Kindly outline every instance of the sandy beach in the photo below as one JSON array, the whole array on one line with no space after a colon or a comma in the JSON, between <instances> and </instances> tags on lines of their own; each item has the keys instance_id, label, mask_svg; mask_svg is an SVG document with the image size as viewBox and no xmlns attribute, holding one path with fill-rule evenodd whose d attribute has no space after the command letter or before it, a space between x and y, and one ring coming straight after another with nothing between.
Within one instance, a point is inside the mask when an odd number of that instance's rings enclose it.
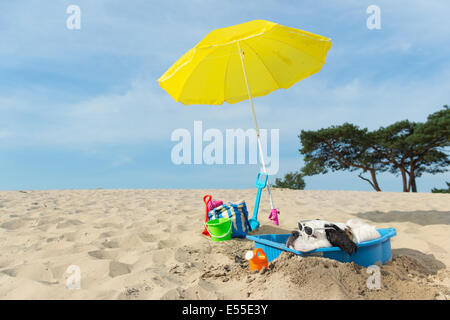
<instances>
[{"instance_id":1,"label":"sandy beach","mask_svg":"<svg viewBox=\"0 0 450 320\"><path fill-rule=\"evenodd\" d=\"M393 260L381 268L381 290L370 290L364 285L369 275L363 267L321 258L300 258L286 254L277 259L264 274L251 274L247 264L238 260L254 245L251 241L240 239L217 243L212 242L201 234L204 216L202 197L206 194L212 194L214 199L234 202L245 199L251 213L256 194L256 190L95 190L29 191L0 191L0 299L450 299L450 196L445 194L342 191L300 191L277 189L273 192L276 204L281 211L279 227L275 227L267 218L270 209L266 191L262 197L259 219L262 225L257 233L287 233L295 229L297 219L315 218L343 222L353 217L381 228L395 227L398 233L392 240ZM70 273L66 270L72 265L79 267L81 279L81 289L70 289L65 286Z\"/></svg>"}]
</instances>

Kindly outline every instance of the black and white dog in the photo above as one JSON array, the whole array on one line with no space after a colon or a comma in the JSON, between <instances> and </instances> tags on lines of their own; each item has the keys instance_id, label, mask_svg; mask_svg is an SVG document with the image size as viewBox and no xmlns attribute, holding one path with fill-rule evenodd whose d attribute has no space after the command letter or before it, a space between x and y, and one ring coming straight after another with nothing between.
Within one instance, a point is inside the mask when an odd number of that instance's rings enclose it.
<instances>
[{"instance_id":1,"label":"black and white dog","mask_svg":"<svg viewBox=\"0 0 450 320\"><path fill-rule=\"evenodd\" d=\"M342 228L333 223L317 220L313 220L304 223L299 221L298 226L299 231L292 231L292 232L286 244L287 247L292 249L299 250L297 244L300 239L302 248L311 248L299 251L308 251L315 248L312 246L322 247L333 246L338 247L350 255L354 254L357 250L357 246L353 240L353 236L350 227L344 226Z\"/></svg>"}]
</instances>

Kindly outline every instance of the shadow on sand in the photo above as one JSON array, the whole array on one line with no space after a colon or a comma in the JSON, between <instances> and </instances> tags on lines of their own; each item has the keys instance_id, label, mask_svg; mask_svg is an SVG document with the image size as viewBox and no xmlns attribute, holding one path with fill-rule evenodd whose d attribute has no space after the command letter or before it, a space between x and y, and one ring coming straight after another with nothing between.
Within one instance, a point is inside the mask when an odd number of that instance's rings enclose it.
<instances>
[{"instance_id":1,"label":"shadow on sand","mask_svg":"<svg viewBox=\"0 0 450 320\"><path fill-rule=\"evenodd\" d=\"M275 225L261 225L259 228L249 233L251 235L270 234L289 234L295 229L289 230L274 226Z\"/></svg>"},{"instance_id":2,"label":"shadow on sand","mask_svg":"<svg viewBox=\"0 0 450 320\"><path fill-rule=\"evenodd\" d=\"M430 225L443 224L450 225L450 211L391 211L387 212L373 211L371 212L358 213L356 216L363 219L369 220L373 222L385 223L392 222L411 222L423 226Z\"/></svg>"},{"instance_id":3,"label":"shadow on sand","mask_svg":"<svg viewBox=\"0 0 450 320\"><path fill-rule=\"evenodd\" d=\"M426 254L420 251L408 248L400 248L396 249L392 249L392 258L394 259L400 256L406 256L412 258L417 261L420 265L420 271L427 275L432 274L436 274L440 270L446 268L446 265L442 262L436 259L433 254Z\"/></svg>"}]
</instances>

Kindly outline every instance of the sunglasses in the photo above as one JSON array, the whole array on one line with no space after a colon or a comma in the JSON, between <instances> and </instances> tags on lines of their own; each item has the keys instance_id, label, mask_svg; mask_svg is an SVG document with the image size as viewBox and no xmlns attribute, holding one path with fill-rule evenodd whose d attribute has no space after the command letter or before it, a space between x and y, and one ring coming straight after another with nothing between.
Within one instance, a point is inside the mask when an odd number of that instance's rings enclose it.
<instances>
[{"instance_id":1,"label":"sunglasses","mask_svg":"<svg viewBox=\"0 0 450 320\"><path fill-rule=\"evenodd\" d=\"M309 236L315 237L315 235L314 235L316 230L322 230L333 229L335 228L327 227L315 227L305 226L303 221L298 221L298 227L299 231Z\"/></svg>"}]
</instances>

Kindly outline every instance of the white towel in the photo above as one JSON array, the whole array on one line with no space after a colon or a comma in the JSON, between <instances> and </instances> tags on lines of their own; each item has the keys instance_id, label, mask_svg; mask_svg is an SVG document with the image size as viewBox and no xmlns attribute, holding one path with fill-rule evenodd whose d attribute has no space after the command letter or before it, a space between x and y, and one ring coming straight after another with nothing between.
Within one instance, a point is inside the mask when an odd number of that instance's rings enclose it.
<instances>
[{"instance_id":1,"label":"white towel","mask_svg":"<svg viewBox=\"0 0 450 320\"><path fill-rule=\"evenodd\" d=\"M353 242L358 243L375 239L379 238L380 236L379 232L377 231L375 226L372 226L357 219L349 219L346 223L347 226L351 228L351 230L353 237Z\"/></svg>"}]
</instances>

